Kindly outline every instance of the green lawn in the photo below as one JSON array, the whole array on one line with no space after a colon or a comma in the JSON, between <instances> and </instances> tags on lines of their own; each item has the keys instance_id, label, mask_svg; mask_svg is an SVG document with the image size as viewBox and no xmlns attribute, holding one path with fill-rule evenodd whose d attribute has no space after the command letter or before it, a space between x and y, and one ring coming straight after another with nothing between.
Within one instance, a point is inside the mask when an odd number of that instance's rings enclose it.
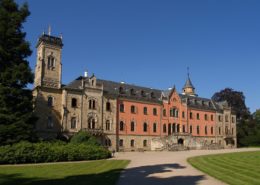
<instances>
[{"instance_id":1,"label":"green lawn","mask_svg":"<svg viewBox=\"0 0 260 185\"><path fill-rule=\"evenodd\" d=\"M247 152L235 153L225 154L213 155L193 157L188 159L188 162L196 168L208 174L229 184L236 185L260 185L260 150L255 152Z\"/></svg>"},{"instance_id":2,"label":"green lawn","mask_svg":"<svg viewBox=\"0 0 260 185\"><path fill-rule=\"evenodd\" d=\"M84 162L66 163L47 164L27 165L4 166L0 166L0 185L50 185L86 185L114 185L117 180L122 169L123 169L128 165L129 161L121 160L101 160L99 161Z\"/></svg>"}]
</instances>

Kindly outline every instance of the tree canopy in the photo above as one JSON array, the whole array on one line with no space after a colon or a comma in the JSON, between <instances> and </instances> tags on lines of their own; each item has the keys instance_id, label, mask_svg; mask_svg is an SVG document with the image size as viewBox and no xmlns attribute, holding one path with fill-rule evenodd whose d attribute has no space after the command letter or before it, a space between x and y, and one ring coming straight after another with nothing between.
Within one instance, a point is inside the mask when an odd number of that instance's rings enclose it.
<instances>
[{"instance_id":1,"label":"tree canopy","mask_svg":"<svg viewBox=\"0 0 260 185\"><path fill-rule=\"evenodd\" d=\"M243 92L236 91L230 88L225 88L225 89L215 93L212 97L213 100L217 102L226 101L232 108L236 113L237 118L240 119L247 119L250 117L250 113L245 103L245 97L243 93Z\"/></svg>"},{"instance_id":2,"label":"tree canopy","mask_svg":"<svg viewBox=\"0 0 260 185\"><path fill-rule=\"evenodd\" d=\"M33 116L32 95L31 90L27 89L27 84L33 82L33 75L29 66L29 63L26 58L31 55L32 51L30 50L29 43L25 39L26 33L22 31L23 27L22 24L25 22L30 13L26 3L19 7L13 0L0 0L0 145L14 143L21 140L32 140L33 135L33 126L35 119Z\"/></svg>"}]
</instances>

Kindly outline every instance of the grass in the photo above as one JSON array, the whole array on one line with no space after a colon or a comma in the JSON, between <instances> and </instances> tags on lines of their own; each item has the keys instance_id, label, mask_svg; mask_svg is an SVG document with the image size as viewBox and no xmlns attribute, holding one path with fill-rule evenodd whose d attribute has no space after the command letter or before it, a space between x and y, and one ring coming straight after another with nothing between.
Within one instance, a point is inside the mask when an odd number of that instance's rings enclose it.
<instances>
[{"instance_id":1,"label":"grass","mask_svg":"<svg viewBox=\"0 0 260 185\"><path fill-rule=\"evenodd\" d=\"M74 184L81 185L105 185L114 185L116 182L122 169L123 169L128 165L129 161L123 160L101 160L99 161L84 162L64 163L47 164L19 165L6 165L0 166L0 185L38 185L57 185L70 185Z\"/></svg>"},{"instance_id":2,"label":"grass","mask_svg":"<svg viewBox=\"0 0 260 185\"><path fill-rule=\"evenodd\" d=\"M189 163L196 168L222 181L232 185L260 185L260 151L255 152L244 152L238 153L222 154L214 155L200 156L187 159Z\"/></svg>"}]
</instances>

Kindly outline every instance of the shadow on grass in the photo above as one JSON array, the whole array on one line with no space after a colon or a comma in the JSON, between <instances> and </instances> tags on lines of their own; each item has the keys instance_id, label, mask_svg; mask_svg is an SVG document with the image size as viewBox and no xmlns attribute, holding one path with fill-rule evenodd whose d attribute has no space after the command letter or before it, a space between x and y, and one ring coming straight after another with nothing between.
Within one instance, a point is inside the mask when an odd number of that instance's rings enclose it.
<instances>
[{"instance_id":1,"label":"shadow on grass","mask_svg":"<svg viewBox=\"0 0 260 185\"><path fill-rule=\"evenodd\" d=\"M131 185L164 185L170 185L174 184L183 185L194 185L198 183L198 181L203 180L205 176L170 176L177 169L182 169L186 167L176 164L159 164L161 165L146 166L134 168L126 169L118 169L96 174L91 174L70 176L60 179L50 179L30 178L26 178L22 177L22 174L17 174L5 175L0 173L0 185L62 185L114 185L119 178L118 184ZM163 175L166 175L165 178L162 178ZM157 176L160 174L160 177Z\"/></svg>"}]
</instances>

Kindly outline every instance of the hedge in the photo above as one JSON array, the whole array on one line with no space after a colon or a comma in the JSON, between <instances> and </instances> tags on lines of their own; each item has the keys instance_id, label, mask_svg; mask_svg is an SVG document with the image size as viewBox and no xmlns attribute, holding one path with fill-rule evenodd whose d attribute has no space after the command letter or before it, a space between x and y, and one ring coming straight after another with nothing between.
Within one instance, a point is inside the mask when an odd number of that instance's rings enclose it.
<instances>
[{"instance_id":1,"label":"hedge","mask_svg":"<svg viewBox=\"0 0 260 185\"><path fill-rule=\"evenodd\" d=\"M80 144L73 143L69 143L69 144L61 142L48 142L32 143L24 141L16 144L3 146L0 147L0 164L8 164L31 163L55 162L64 161L73 161L90 160L94 160L103 159L111 157L111 152L101 146L91 145L84 143L78 143Z\"/></svg>"}]
</instances>

